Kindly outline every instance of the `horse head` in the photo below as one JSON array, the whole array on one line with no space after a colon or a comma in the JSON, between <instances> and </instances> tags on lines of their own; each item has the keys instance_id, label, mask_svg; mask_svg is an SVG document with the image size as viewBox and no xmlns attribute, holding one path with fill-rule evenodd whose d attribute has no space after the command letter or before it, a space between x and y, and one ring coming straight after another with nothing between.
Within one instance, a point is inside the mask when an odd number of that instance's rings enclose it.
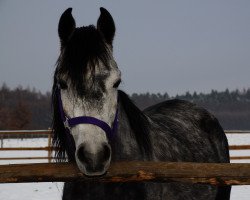
<instances>
[{"instance_id":1,"label":"horse head","mask_svg":"<svg viewBox=\"0 0 250 200\"><path fill-rule=\"evenodd\" d=\"M111 157L111 148L109 142L112 133L117 122L118 92L118 87L121 81L121 74L113 57L113 50L112 45L115 32L115 25L112 17L106 9L100 8L101 13L96 27L92 25L80 27L75 27L75 21L71 13L72 8L68 8L62 15L59 22L58 30L61 46L61 53L58 60L54 76L53 96L54 108L54 131L57 137L61 137L60 145L61 151L66 150L69 157L73 153L70 160L75 160L81 172L90 176L101 175L105 173L110 165ZM64 132L68 132L74 144L74 152L68 147L69 143Z\"/></svg>"}]
</instances>

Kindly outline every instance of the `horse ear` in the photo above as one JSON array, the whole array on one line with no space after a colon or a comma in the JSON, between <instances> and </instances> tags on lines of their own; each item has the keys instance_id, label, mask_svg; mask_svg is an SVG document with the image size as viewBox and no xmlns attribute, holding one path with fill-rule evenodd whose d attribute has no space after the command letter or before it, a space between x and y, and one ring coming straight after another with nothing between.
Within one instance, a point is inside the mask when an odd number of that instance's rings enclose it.
<instances>
[{"instance_id":1,"label":"horse ear","mask_svg":"<svg viewBox=\"0 0 250 200\"><path fill-rule=\"evenodd\" d=\"M68 8L68 9L64 11L64 12L61 16L59 22L58 28L58 32L62 47L63 46L68 42L68 41L71 35L74 30L76 25L75 26L75 21L71 13L72 12L72 8Z\"/></svg>"},{"instance_id":2,"label":"horse ear","mask_svg":"<svg viewBox=\"0 0 250 200\"><path fill-rule=\"evenodd\" d=\"M101 13L99 18L97 22L97 28L103 35L107 43L111 45L112 47L113 38L114 40L115 30L115 24L113 19L111 15L105 8L101 7L100 10Z\"/></svg>"}]
</instances>

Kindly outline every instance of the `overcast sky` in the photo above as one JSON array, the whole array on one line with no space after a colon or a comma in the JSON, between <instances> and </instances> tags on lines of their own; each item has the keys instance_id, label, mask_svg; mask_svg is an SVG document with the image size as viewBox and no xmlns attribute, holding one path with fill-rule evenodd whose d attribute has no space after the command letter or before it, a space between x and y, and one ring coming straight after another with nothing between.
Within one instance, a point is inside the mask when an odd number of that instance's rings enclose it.
<instances>
[{"instance_id":1,"label":"overcast sky","mask_svg":"<svg viewBox=\"0 0 250 200\"><path fill-rule=\"evenodd\" d=\"M114 45L114 54L122 73L123 81L121 88L129 93L138 92L167 92L171 95L186 93L186 91L209 92L213 89L221 90L230 89L241 89L250 87L250 0L168 0L156 1L138 0L114 1L76 0L72 1L52 0L0 0L0 85L4 82L12 88L21 85L25 87L35 88L43 92L50 91L55 63L59 54L59 41L57 33L57 27L60 16L66 8L72 7L77 26L95 24L100 12L99 7L105 7L112 15L115 21L117 30Z\"/></svg>"}]
</instances>

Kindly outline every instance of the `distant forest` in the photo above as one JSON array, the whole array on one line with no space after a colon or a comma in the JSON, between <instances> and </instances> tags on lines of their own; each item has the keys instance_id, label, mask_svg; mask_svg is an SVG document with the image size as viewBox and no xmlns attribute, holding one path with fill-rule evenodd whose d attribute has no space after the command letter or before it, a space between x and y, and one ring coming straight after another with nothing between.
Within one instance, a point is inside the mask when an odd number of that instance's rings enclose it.
<instances>
[{"instance_id":1,"label":"distant forest","mask_svg":"<svg viewBox=\"0 0 250 200\"><path fill-rule=\"evenodd\" d=\"M167 93L163 94L153 94L149 93L137 94L135 93L130 96L140 109L143 109L151 105L174 98L186 100L194 103L205 108L215 115L219 120L223 128L226 129L250 130L250 88L241 91L237 90L231 91L227 90L220 92L213 90L207 94L194 92L192 94L188 92L182 95L177 95L174 97L170 97ZM47 129L51 127L51 121L52 117L51 110L51 93L43 94L33 89L18 87L12 90L4 83L0 88L0 130L9 130L32 129Z\"/></svg>"}]
</instances>

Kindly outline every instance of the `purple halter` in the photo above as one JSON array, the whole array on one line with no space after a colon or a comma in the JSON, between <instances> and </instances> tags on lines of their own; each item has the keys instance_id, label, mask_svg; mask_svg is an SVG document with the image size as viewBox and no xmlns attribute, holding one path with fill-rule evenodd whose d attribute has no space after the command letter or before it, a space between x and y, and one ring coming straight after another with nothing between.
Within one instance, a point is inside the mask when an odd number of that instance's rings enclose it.
<instances>
[{"instance_id":1,"label":"purple halter","mask_svg":"<svg viewBox=\"0 0 250 200\"><path fill-rule=\"evenodd\" d=\"M118 105L117 108L112 128L105 122L96 118L88 116L82 116L71 118L69 118L65 115L62 104L60 88L58 85L56 90L57 94L56 94L58 99L59 109L62 122L63 121L65 129L67 130L66 133L69 134L69 130L73 127L80 124L90 124L95 125L101 128L106 134L110 142L113 139L115 134L117 130L118 124Z\"/></svg>"}]
</instances>

